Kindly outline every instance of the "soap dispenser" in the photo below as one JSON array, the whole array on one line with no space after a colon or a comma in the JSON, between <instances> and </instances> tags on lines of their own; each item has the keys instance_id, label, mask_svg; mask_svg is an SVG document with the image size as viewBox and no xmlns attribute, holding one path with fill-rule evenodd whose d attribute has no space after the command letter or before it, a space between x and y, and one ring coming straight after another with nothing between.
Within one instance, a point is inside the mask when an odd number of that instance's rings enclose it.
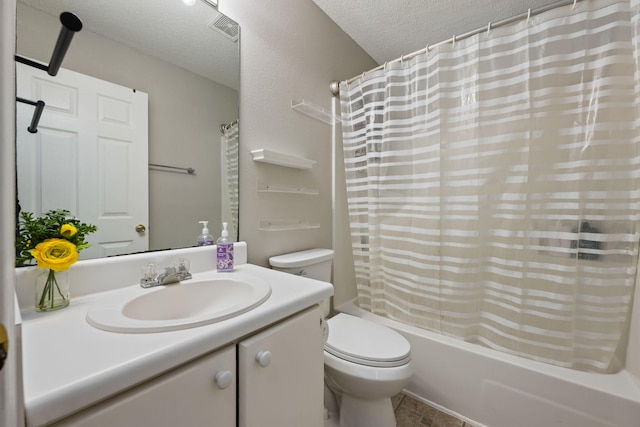
<instances>
[{"instance_id":1,"label":"soap dispenser","mask_svg":"<svg viewBox=\"0 0 640 427\"><path fill-rule=\"evenodd\" d=\"M208 221L199 221L200 224L203 224L203 228L201 234L198 236L197 241L197 246L207 246L212 245L214 244L214 240L213 236L209 233L208 225Z\"/></svg>"},{"instance_id":2,"label":"soap dispenser","mask_svg":"<svg viewBox=\"0 0 640 427\"><path fill-rule=\"evenodd\" d=\"M221 233L221 237L216 241L216 249L217 255L216 264L218 272L228 272L233 271L234 256L233 251L233 242L229 238L229 233L227 229L228 223L224 222L223 225L223 229Z\"/></svg>"}]
</instances>

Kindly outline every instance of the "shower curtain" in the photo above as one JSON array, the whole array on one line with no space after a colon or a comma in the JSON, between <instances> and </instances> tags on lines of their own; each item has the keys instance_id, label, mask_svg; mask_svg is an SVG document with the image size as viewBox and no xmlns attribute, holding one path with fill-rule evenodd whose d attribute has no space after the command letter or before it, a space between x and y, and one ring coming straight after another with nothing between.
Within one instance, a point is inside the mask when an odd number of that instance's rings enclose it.
<instances>
[{"instance_id":1,"label":"shower curtain","mask_svg":"<svg viewBox=\"0 0 640 427\"><path fill-rule=\"evenodd\" d=\"M237 232L238 228L239 202L239 157L238 121L232 123L222 128L223 132L221 139L221 145L222 149L221 158L222 163L221 168L222 174L221 178L222 182L222 221L228 223L228 230L233 242L237 240L238 236Z\"/></svg>"},{"instance_id":2,"label":"shower curtain","mask_svg":"<svg viewBox=\"0 0 640 427\"><path fill-rule=\"evenodd\" d=\"M638 259L640 196L638 26L638 1L585 0L574 5L557 8L513 25L498 28L432 50L409 60L396 62L340 86L347 193L359 306L383 316L514 354L565 367L605 373L611 365L631 306Z\"/></svg>"}]
</instances>

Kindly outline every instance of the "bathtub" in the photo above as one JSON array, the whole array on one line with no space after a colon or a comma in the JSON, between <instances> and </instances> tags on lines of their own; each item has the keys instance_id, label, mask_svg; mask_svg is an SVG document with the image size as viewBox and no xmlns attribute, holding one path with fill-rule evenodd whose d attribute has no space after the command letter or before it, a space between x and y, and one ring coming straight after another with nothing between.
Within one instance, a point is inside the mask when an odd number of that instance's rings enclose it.
<instances>
[{"instance_id":1,"label":"bathtub","mask_svg":"<svg viewBox=\"0 0 640 427\"><path fill-rule=\"evenodd\" d=\"M510 355L407 325L375 315L360 309L352 301L337 307L338 311L348 313L386 325L398 331L411 343L414 375L405 390L406 394L478 426L495 427L640 427L640 382L624 369L614 374L594 374L562 368Z\"/></svg>"}]
</instances>

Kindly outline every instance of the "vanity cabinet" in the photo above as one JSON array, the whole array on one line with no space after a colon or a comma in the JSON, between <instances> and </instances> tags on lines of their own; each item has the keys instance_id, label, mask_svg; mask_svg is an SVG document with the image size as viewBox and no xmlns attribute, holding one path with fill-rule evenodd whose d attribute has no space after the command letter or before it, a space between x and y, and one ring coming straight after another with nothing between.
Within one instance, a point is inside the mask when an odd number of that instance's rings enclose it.
<instances>
[{"instance_id":1,"label":"vanity cabinet","mask_svg":"<svg viewBox=\"0 0 640 427\"><path fill-rule=\"evenodd\" d=\"M203 426L226 427L279 427L283 425L317 427L322 427L323 397L323 350L320 307L316 305L246 338L204 356L58 422L53 426L96 427L113 426L196 427Z\"/></svg>"},{"instance_id":2,"label":"vanity cabinet","mask_svg":"<svg viewBox=\"0 0 640 427\"><path fill-rule=\"evenodd\" d=\"M236 427L236 353L235 346L231 345L158 377L54 424L54 426L91 427L120 426L145 426L168 427L182 426L197 427L201 426Z\"/></svg>"},{"instance_id":3,"label":"vanity cabinet","mask_svg":"<svg viewBox=\"0 0 640 427\"><path fill-rule=\"evenodd\" d=\"M322 314L319 305L238 343L238 388L239 427L273 427L290 426L323 427L324 364L323 357L323 339L320 321Z\"/></svg>"}]
</instances>

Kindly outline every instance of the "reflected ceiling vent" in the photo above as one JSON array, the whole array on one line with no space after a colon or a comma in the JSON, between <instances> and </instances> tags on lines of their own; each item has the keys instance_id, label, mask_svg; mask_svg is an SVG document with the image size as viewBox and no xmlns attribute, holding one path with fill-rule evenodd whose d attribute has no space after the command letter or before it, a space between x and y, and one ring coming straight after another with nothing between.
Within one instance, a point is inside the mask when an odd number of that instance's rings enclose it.
<instances>
[{"instance_id":1,"label":"reflected ceiling vent","mask_svg":"<svg viewBox=\"0 0 640 427\"><path fill-rule=\"evenodd\" d=\"M208 26L213 29L221 33L226 37L235 42L238 40L239 34L239 24L227 17L220 13L217 13L215 17L209 22Z\"/></svg>"}]
</instances>

